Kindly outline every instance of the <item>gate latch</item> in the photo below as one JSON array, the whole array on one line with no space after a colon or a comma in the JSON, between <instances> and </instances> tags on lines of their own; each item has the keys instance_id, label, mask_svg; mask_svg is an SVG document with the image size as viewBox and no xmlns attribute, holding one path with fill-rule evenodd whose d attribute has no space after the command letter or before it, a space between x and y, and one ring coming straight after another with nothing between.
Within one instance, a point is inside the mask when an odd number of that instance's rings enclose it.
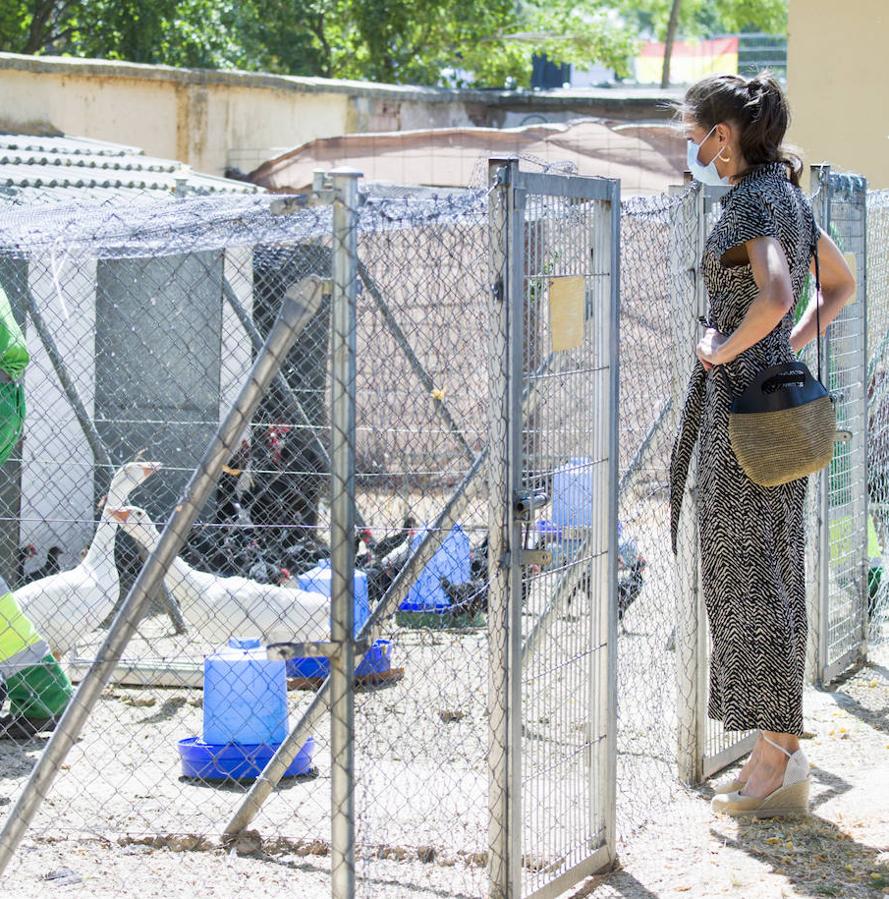
<instances>
[{"instance_id":1,"label":"gate latch","mask_svg":"<svg viewBox=\"0 0 889 899\"><path fill-rule=\"evenodd\" d=\"M530 521L532 514L535 510L544 506L548 501L549 497L545 492L539 491L529 491L516 494L514 502L514 511L517 517L525 521Z\"/></svg>"}]
</instances>

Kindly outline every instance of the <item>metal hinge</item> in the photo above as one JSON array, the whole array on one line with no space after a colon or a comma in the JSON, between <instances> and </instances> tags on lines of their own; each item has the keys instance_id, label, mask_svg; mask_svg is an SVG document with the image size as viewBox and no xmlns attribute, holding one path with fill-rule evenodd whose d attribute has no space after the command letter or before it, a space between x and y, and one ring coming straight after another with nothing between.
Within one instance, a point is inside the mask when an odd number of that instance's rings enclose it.
<instances>
[{"instance_id":1,"label":"metal hinge","mask_svg":"<svg viewBox=\"0 0 889 899\"><path fill-rule=\"evenodd\" d=\"M519 564L522 566L530 566L535 565L541 567L545 567L552 562L552 552L545 550L532 549L534 550L522 549L519 554L520 559ZM512 563L512 556L511 552L507 551L500 556L500 566L507 569Z\"/></svg>"}]
</instances>

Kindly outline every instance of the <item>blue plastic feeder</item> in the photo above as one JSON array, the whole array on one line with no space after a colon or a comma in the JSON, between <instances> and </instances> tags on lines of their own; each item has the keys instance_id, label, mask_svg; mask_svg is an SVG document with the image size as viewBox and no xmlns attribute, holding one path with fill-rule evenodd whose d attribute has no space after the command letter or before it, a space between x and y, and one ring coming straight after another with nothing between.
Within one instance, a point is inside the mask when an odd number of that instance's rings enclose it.
<instances>
[{"instance_id":1,"label":"blue plastic feeder","mask_svg":"<svg viewBox=\"0 0 889 899\"><path fill-rule=\"evenodd\" d=\"M386 640L376 640L362 660L355 668L355 677L361 677L389 672L391 666L391 643ZM299 658L286 661L287 677L310 678L325 678L329 673L329 658Z\"/></svg>"},{"instance_id":2,"label":"blue plastic feeder","mask_svg":"<svg viewBox=\"0 0 889 899\"><path fill-rule=\"evenodd\" d=\"M203 739L207 744L222 745L232 742L248 745L271 744L277 745L287 737L288 719L285 665L282 660L269 660L263 648L243 648L231 645L205 657L204 667Z\"/></svg>"},{"instance_id":3,"label":"blue plastic feeder","mask_svg":"<svg viewBox=\"0 0 889 899\"><path fill-rule=\"evenodd\" d=\"M297 576L297 585L302 590L321 593L329 598L332 593L332 566L330 560L320 560L314 568ZM358 634L370 615L367 574L357 569L354 573L354 636ZM326 677L329 671L329 660L325 658L301 657L286 661L287 677L318 678Z\"/></svg>"},{"instance_id":4,"label":"blue plastic feeder","mask_svg":"<svg viewBox=\"0 0 889 899\"><path fill-rule=\"evenodd\" d=\"M420 575L411 587L405 600L399 606L400 610L412 612L447 612L452 604L441 585L440 579L444 578L456 585L468 582L471 578L469 539L459 524L455 524L436 552L424 568ZM415 534L411 547L412 553L426 536L428 529L424 527Z\"/></svg>"},{"instance_id":5,"label":"blue plastic feeder","mask_svg":"<svg viewBox=\"0 0 889 899\"><path fill-rule=\"evenodd\" d=\"M269 660L259 638L230 638L228 646L206 657L204 664L203 738L189 737L177 742L184 777L213 781L256 779L288 733L288 718L285 665L282 660ZM310 736L285 773L286 778L311 772L315 742Z\"/></svg>"},{"instance_id":6,"label":"blue plastic feeder","mask_svg":"<svg viewBox=\"0 0 889 899\"><path fill-rule=\"evenodd\" d=\"M177 742L183 776L207 781L232 780L253 780L260 774L274 754L278 746L231 743L223 745L211 745L196 737L189 737ZM316 741L310 736L285 772L284 777L293 777L311 773Z\"/></svg>"}]
</instances>

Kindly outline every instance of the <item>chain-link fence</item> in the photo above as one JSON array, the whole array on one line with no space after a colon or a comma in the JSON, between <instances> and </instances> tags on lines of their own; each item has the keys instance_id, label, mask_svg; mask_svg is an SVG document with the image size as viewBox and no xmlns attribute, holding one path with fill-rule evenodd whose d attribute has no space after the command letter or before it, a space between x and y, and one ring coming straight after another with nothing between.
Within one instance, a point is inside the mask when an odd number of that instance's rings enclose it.
<instances>
[{"instance_id":1,"label":"chain-link fence","mask_svg":"<svg viewBox=\"0 0 889 899\"><path fill-rule=\"evenodd\" d=\"M490 884L523 883L529 893L583 862L612 819L595 783L607 783L606 720L589 723L607 693L608 609L593 602L611 552L608 504L597 503L596 540L528 587L542 618L556 581L574 567L589 569L575 605L588 624L569 641L577 669L554 701L535 693L540 731L547 710L554 719L528 790L542 804L532 852L522 857L517 830L517 784L501 781L502 758L524 752L521 726L496 682L514 684L515 647L504 656L504 615L522 615L512 593L487 609L504 556L489 538L489 365L505 365L507 344L488 347L487 315L505 301L492 296L489 190L439 197L343 200L343 184L319 186L325 204L304 208L290 198L187 199L145 205L11 210L3 223L3 284L33 353L24 382L30 403L21 450L4 469L7 566L19 605L81 688L26 784L35 744L24 731L3 744L19 800L6 826L10 846L33 815L39 833L97 832L126 840L171 835L196 840L254 825L329 870L338 895L350 895L356 869L362 894L386 894L389 879L482 895ZM612 447L602 455L595 414L610 393L607 334L614 323L608 248L618 244L605 199L580 192L529 211L529 240L511 245L506 263L512 272L529 265L527 308L534 309L535 355L548 356L544 309L549 279L573 273L591 286L582 293L584 352L540 373L517 413L546 432L545 458L534 457L532 479L550 477L583 450L600 495ZM544 627L535 658L546 665L571 625ZM602 681L578 714L569 701L594 672ZM39 810L38 778L55 775L50 801ZM46 735L68 695L32 727ZM581 796L584 804L572 829L559 819ZM559 797L560 777L573 765L572 796ZM502 803L488 806L492 777L501 782ZM547 761L560 751L564 767L550 772ZM40 660L65 686L63 668ZM524 690L553 689L539 676ZM519 573L526 562L519 551L510 564Z\"/></svg>"},{"instance_id":2,"label":"chain-link fence","mask_svg":"<svg viewBox=\"0 0 889 899\"><path fill-rule=\"evenodd\" d=\"M866 182L859 176L831 172L826 165L812 169L817 190L813 205L819 225L830 234L846 258L851 270L859 276L857 292L829 327L824 344L823 362L825 383L834 396L839 436L829 468L817 476L820 509L816 561L820 569L816 580L818 595L812 607L813 630L818 641L818 680L826 684L864 656L867 606L866 597L867 498L865 464L867 405L866 383Z\"/></svg>"},{"instance_id":3,"label":"chain-link fence","mask_svg":"<svg viewBox=\"0 0 889 899\"><path fill-rule=\"evenodd\" d=\"M868 514L866 541L867 577L867 638L870 646L884 652L889 644L889 576L885 575L889 554L889 255L885 252L889 242L889 190L867 191L866 202L866 329L867 363L865 388L867 400L867 448L866 481Z\"/></svg>"},{"instance_id":4,"label":"chain-link fence","mask_svg":"<svg viewBox=\"0 0 889 899\"><path fill-rule=\"evenodd\" d=\"M667 499L669 454L706 299L698 265L721 191L690 184L664 196L618 201L612 182L553 175L537 181L502 161L492 167L489 186L461 193L378 197L354 194L354 178L319 182L315 204L284 197L227 197L5 211L0 232L0 280L30 351L24 438L0 470L0 567L35 634L2 609L18 647L0 643L11 712L0 751L12 806L5 827L20 837L22 792L37 760L56 781L33 822L38 833L201 843L252 828L348 893L390 896L394 887L467 895L547 895L602 863L683 788L739 757L750 740L706 718L708 633L698 585L691 471L676 558L671 551ZM819 534L810 583L817 677L834 676L853 660L866 613L871 643L885 639L888 605L882 572L887 533L886 362L885 195L851 184L834 174L812 199L819 211L829 187L831 234L857 260L860 296L827 333L832 388L841 394L839 427L850 431L813 502L811 524ZM54 739L57 766L37 752L70 694L64 674L79 682L86 711ZM864 393L869 413L867 480L863 461ZM860 525L865 484L871 531ZM612 404L620 357L620 405ZM862 367L867 324L867 390Z\"/></svg>"}]
</instances>

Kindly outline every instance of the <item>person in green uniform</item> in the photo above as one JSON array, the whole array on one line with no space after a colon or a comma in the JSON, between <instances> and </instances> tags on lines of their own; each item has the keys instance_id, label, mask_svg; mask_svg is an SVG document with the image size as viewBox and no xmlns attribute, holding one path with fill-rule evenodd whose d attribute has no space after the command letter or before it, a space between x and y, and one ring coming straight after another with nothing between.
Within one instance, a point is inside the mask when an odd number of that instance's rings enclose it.
<instances>
[{"instance_id":1,"label":"person in green uniform","mask_svg":"<svg viewBox=\"0 0 889 899\"><path fill-rule=\"evenodd\" d=\"M13 593L4 580L0 577L0 676L9 700L9 713L0 717L0 739L25 739L43 731L52 729L73 695L73 687L65 672L50 652L49 647L20 607ZM21 380L30 359L22 332L13 315L7 295L0 285L0 464L4 463L20 440L25 416L24 388Z\"/></svg>"}]
</instances>

